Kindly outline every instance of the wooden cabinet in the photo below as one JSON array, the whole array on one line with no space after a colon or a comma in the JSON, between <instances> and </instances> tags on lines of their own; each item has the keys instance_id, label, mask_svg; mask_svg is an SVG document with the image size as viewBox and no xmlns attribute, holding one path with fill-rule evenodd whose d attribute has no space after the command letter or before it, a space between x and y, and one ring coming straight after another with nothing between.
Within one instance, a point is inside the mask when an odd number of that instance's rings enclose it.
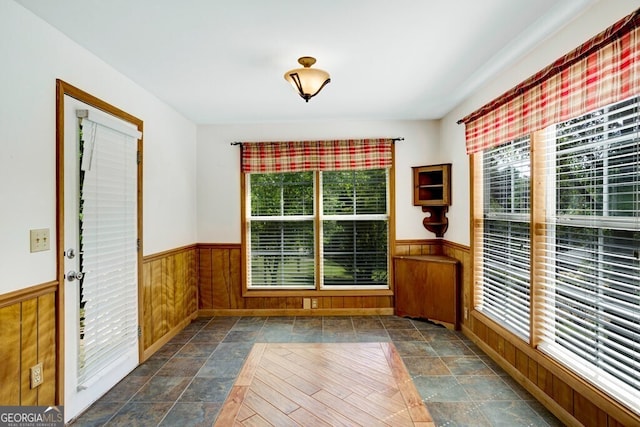
<instances>
[{"instance_id":1,"label":"wooden cabinet","mask_svg":"<svg viewBox=\"0 0 640 427\"><path fill-rule=\"evenodd\" d=\"M413 167L413 204L416 206L421 206L423 211L428 214L423 221L424 227L428 230L435 233L437 237L443 237L448 227L448 220L446 214L451 203L451 164L436 165Z\"/></svg>"},{"instance_id":2,"label":"wooden cabinet","mask_svg":"<svg viewBox=\"0 0 640 427\"><path fill-rule=\"evenodd\" d=\"M441 164L437 165L413 167L413 181L414 185L413 202L415 206L450 206L451 192L450 180L451 174L451 164Z\"/></svg>"},{"instance_id":3,"label":"wooden cabinet","mask_svg":"<svg viewBox=\"0 0 640 427\"><path fill-rule=\"evenodd\" d=\"M399 316L427 319L454 329L459 328L458 301L459 288L458 279L458 261L453 258L437 255L426 255L424 256L400 256L394 257L395 293L395 313Z\"/></svg>"}]
</instances>

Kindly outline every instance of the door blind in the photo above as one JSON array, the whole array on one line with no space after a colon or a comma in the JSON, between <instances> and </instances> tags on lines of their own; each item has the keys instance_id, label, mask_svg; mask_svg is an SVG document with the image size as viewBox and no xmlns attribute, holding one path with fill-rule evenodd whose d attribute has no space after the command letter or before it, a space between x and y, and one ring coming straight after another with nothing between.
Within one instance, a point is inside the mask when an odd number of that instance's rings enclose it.
<instances>
[{"instance_id":1,"label":"door blind","mask_svg":"<svg viewBox=\"0 0 640 427\"><path fill-rule=\"evenodd\" d=\"M131 352L132 348L137 351L137 268L137 144L138 132L134 129L121 128L117 130L84 117L81 121L82 128L80 182L80 210L79 214L80 230L80 266L84 275L80 282L80 330L78 380L78 387L82 388L95 381L114 364Z\"/></svg>"}]
</instances>

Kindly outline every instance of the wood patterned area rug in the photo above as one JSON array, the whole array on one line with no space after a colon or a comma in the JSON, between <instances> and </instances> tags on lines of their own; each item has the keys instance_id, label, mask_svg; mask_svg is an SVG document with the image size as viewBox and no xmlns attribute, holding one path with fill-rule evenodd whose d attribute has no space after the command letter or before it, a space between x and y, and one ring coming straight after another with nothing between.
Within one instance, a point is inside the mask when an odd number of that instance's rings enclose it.
<instances>
[{"instance_id":1,"label":"wood patterned area rug","mask_svg":"<svg viewBox=\"0 0 640 427\"><path fill-rule=\"evenodd\" d=\"M409 426L434 427L433 421L410 377L393 343L259 343L254 345L217 419L215 426L359 426Z\"/></svg>"}]
</instances>

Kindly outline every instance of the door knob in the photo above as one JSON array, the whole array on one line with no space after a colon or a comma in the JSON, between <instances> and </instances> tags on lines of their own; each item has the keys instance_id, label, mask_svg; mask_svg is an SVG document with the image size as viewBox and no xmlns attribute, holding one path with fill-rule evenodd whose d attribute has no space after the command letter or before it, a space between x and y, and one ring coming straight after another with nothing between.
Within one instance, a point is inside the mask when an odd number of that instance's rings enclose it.
<instances>
[{"instance_id":1,"label":"door knob","mask_svg":"<svg viewBox=\"0 0 640 427\"><path fill-rule=\"evenodd\" d=\"M80 280L82 279L84 274L81 272L69 271L66 276L69 281Z\"/></svg>"}]
</instances>

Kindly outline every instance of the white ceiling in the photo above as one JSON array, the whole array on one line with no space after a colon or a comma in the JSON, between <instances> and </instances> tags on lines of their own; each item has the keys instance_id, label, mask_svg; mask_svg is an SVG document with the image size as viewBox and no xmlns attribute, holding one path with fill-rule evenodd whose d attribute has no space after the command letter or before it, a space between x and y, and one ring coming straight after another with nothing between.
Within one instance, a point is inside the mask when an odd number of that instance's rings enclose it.
<instances>
[{"instance_id":1,"label":"white ceiling","mask_svg":"<svg viewBox=\"0 0 640 427\"><path fill-rule=\"evenodd\" d=\"M198 124L220 123L306 121L325 119L432 119L442 117L485 81L521 57L591 4L593 0L216 0L16 0L106 62ZM298 67L297 58L305 55L317 57L316 67L330 72L332 82L306 104L283 78L285 71Z\"/></svg>"}]
</instances>

